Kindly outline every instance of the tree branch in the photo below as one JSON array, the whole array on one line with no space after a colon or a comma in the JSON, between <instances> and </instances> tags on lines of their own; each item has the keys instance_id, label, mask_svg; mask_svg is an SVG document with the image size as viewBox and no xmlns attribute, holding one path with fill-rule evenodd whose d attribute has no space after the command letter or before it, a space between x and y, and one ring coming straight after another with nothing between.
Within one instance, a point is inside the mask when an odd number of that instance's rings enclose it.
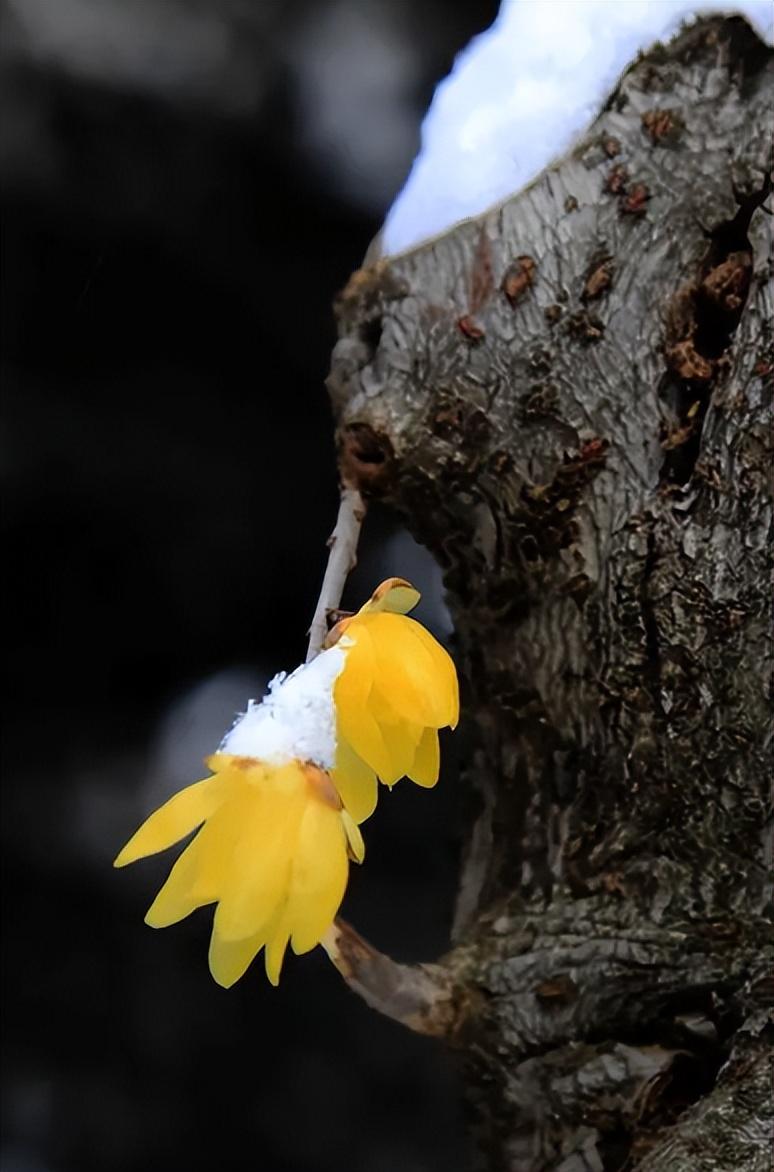
<instances>
[{"instance_id":1,"label":"tree branch","mask_svg":"<svg viewBox=\"0 0 774 1172\"><path fill-rule=\"evenodd\" d=\"M421 1034L445 1037L452 1033L457 1015L454 1004L451 979L440 965L406 965L398 963L374 948L343 920L337 919L321 942L329 958L352 990L360 996L371 1008Z\"/></svg>"},{"instance_id":2,"label":"tree branch","mask_svg":"<svg viewBox=\"0 0 774 1172\"><path fill-rule=\"evenodd\" d=\"M306 662L313 660L322 649L328 632L328 614L338 607L347 577L356 563L356 554L360 531L366 510L366 505L359 490L342 483L340 501L336 524L328 542L330 552L316 609L312 620Z\"/></svg>"}]
</instances>

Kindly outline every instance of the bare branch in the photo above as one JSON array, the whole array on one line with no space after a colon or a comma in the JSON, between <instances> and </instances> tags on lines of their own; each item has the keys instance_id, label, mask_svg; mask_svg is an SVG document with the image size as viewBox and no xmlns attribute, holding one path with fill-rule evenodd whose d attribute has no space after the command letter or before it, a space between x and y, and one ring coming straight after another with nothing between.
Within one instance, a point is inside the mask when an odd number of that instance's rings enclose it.
<instances>
[{"instance_id":1,"label":"bare branch","mask_svg":"<svg viewBox=\"0 0 774 1172\"><path fill-rule=\"evenodd\" d=\"M339 508L336 524L328 542L330 552L322 585L311 627L306 662L313 660L321 651L328 632L328 614L339 606L347 576L356 563L356 553L360 531L366 510L366 506L360 491L342 483Z\"/></svg>"},{"instance_id":2,"label":"bare branch","mask_svg":"<svg viewBox=\"0 0 774 1172\"><path fill-rule=\"evenodd\" d=\"M452 980L441 965L406 965L398 963L374 948L343 920L337 919L321 942L332 962L347 983L371 1008L421 1034L434 1036L447 1037L454 1031L457 1015L453 999Z\"/></svg>"}]
</instances>

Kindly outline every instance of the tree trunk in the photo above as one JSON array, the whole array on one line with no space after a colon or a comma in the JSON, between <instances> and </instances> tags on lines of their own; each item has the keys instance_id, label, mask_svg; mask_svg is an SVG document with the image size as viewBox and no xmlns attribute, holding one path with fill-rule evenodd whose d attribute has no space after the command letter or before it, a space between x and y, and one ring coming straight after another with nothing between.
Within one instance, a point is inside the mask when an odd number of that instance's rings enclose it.
<instances>
[{"instance_id":1,"label":"tree trunk","mask_svg":"<svg viewBox=\"0 0 774 1172\"><path fill-rule=\"evenodd\" d=\"M665 1172L770 1168L771 926L766 847L770 645L769 576L772 370L768 224L760 208L769 191L773 55L740 18L703 20L632 65L582 142L524 192L408 253L376 262L354 275L337 303L340 331L328 384L338 418L342 471L364 491L390 501L442 566L456 630L456 656L475 749L464 773L470 828L457 908L454 949L439 967L453 998L453 1039L463 1053L480 1168L520 1170L638 1169Z\"/></svg>"}]
</instances>

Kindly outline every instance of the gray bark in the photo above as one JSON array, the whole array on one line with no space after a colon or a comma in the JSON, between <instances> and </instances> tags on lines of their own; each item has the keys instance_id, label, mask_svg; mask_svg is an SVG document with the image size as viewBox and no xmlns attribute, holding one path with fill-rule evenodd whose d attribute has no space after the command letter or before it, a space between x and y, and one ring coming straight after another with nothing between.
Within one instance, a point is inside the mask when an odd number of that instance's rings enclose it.
<instances>
[{"instance_id":1,"label":"gray bark","mask_svg":"<svg viewBox=\"0 0 774 1172\"><path fill-rule=\"evenodd\" d=\"M441 963L456 1003L454 1040L463 1056L481 1168L521 1170L645 1169L765 1171L771 1164L771 1096L763 1081L771 1058L771 891L765 845L770 759L770 609L772 344L768 221L760 209L769 189L773 56L741 18L704 20L631 66L582 143L523 192L413 251L356 272L337 304L340 332L329 379L345 477L391 503L442 565L454 620L465 711L476 747L464 775L470 829L457 909L454 950Z\"/></svg>"}]
</instances>

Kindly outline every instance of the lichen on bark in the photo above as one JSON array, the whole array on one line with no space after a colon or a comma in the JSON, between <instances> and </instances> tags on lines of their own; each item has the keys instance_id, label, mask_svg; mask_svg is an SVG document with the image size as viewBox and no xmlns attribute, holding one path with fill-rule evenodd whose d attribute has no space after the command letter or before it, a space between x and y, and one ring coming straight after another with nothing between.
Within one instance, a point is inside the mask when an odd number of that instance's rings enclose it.
<instances>
[{"instance_id":1,"label":"lichen on bark","mask_svg":"<svg viewBox=\"0 0 774 1172\"><path fill-rule=\"evenodd\" d=\"M442 964L460 999L454 1041L463 1052L481 1167L530 1171L589 1169L765 1169L770 1155L761 1073L771 1059L772 1025L765 1015L772 955L770 863L765 850L770 752L770 631L772 300L768 223L760 208L769 192L773 54L740 18L702 20L633 63L581 143L522 193L406 254L377 260L353 277L337 303L340 334L329 379L348 476L396 508L444 569L474 750L463 776L471 827L460 885L453 950Z\"/></svg>"}]
</instances>

